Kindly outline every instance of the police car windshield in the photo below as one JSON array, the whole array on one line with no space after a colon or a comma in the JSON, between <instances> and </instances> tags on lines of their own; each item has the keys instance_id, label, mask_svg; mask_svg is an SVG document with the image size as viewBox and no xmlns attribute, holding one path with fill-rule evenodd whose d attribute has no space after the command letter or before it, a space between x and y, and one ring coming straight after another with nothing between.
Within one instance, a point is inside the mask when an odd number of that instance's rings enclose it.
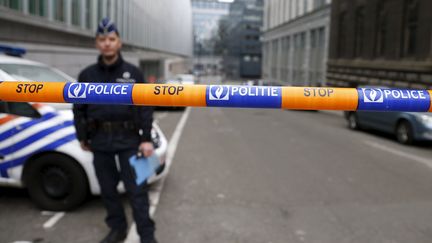
<instances>
[{"instance_id":1,"label":"police car windshield","mask_svg":"<svg viewBox=\"0 0 432 243\"><path fill-rule=\"evenodd\" d=\"M0 64L0 69L7 73L11 76L18 80L26 79L24 81L35 81L60 82L65 81L72 82L69 77L61 75L61 73L57 72L53 69L49 67L43 66L30 65L18 64Z\"/></svg>"}]
</instances>

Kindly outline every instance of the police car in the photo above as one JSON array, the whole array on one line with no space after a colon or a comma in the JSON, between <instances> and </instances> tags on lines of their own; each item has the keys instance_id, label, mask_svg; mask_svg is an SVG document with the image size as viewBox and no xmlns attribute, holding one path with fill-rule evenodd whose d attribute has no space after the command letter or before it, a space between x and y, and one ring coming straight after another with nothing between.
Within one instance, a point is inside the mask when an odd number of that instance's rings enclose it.
<instances>
[{"instance_id":1,"label":"police car","mask_svg":"<svg viewBox=\"0 0 432 243\"><path fill-rule=\"evenodd\" d=\"M430 100L426 90L408 90L390 89L386 87L365 86L367 87L361 87L361 101L358 106L359 110L345 112L345 117L348 123L349 129L357 130L365 128L379 131L395 135L398 142L408 145L420 141L432 142L432 114L428 112L423 112L428 110L430 106ZM392 111L378 112L385 108L396 108L413 112L403 111ZM361 110L362 108L378 110L377 111Z\"/></svg>"},{"instance_id":2,"label":"police car","mask_svg":"<svg viewBox=\"0 0 432 243\"><path fill-rule=\"evenodd\" d=\"M399 143L409 145L419 141L432 142L432 114L419 112L397 112L393 111L389 112L359 111L349 111L344 113L349 128L353 130L370 129L381 131L386 133L393 134Z\"/></svg>"},{"instance_id":3,"label":"police car","mask_svg":"<svg viewBox=\"0 0 432 243\"><path fill-rule=\"evenodd\" d=\"M92 163L93 154L82 150L76 136L76 132L73 123L73 114L71 109L57 109L48 104L12 102L6 102L0 101L0 185L27 188L30 196L39 207L47 210L58 211L71 210L83 203L89 193L96 195L101 194ZM64 75L59 71L42 64L21 59L0 55L0 81L20 80L23 76L16 72L12 72L12 64L30 69L34 67L39 70L45 69L56 75ZM158 126L154 122L152 132L152 139L155 146L155 152L161 162L161 166L155 175L148 179L148 183L152 183L163 177L167 172L164 166L165 156L167 149L167 140ZM119 190L124 192L124 187L120 182ZM3 69L8 64L9 68Z\"/></svg>"}]
</instances>

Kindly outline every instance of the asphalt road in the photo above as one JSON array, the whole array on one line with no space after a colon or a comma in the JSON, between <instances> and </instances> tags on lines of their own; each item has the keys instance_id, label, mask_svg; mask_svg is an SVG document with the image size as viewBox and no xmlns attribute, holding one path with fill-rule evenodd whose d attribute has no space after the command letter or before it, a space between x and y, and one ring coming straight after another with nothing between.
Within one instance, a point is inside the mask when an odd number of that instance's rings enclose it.
<instances>
[{"instance_id":1,"label":"asphalt road","mask_svg":"<svg viewBox=\"0 0 432 243\"><path fill-rule=\"evenodd\" d=\"M162 242L200 243L233 242L264 243L313 242L432 242L432 155L431 146L408 147L397 144L391 137L368 133L348 131L340 113L239 109L206 108L192 110L179 145L170 174L166 181L156 216L159 228L158 235Z\"/></svg>"},{"instance_id":2,"label":"asphalt road","mask_svg":"<svg viewBox=\"0 0 432 243\"><path fill-rule=\"evenodd\" d=\"M254 243L329 242L432 242L432 145L409 147L397 144L391 136L368 132L355 132L348 130L339 112L311 112L272 110L206 108L191 108L172 161L170 172L163 185L155 216L158 240L162 243L198 243L243 242ZM96 242L103 237L107 229L103 223L104 211L98 198L92 198L76 211L66 213L51 227L46 230L43 226L52 216L35 208L23 190L1 188L0 193L0 242L30 241L39 242ZM183 113L160 111L157 115L161 129L171 138Z\"/></svg>"}]
</instances>

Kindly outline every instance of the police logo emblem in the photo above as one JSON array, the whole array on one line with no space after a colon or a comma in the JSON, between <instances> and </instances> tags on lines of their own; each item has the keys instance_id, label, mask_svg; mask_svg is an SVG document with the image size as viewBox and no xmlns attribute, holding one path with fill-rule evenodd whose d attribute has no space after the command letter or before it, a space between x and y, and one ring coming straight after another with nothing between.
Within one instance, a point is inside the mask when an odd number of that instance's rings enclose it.
<instances>
[{"instance_id":1,"label":"police logo emblem","mask_svg":"<svg viewBox=\"0 0 432 243\"><path fill-rule=\"evenodd\" d=\"M226 86L210 85L209 92L209 100L229 100L229 88Z\"/></svg>"},{"instance_id":2,"label":"police logo emblem","mask_svg":"<svg viewBox=\"0 0 432 243\"><path fill-rule=\"evenodd\" d=\"M69 85L68 92L68 98L86 98L86 92L88 84L84 83L73 83Z\"/></svg>"},{"instance_id":3,"label":"police logo emblem","mask_svg":"<svg viewBox=\"0 0 432 243\"><path fill-rule=\"evenodd\" d=\"M367 103L381 103L385 100L384 99L383 93L381 89L367 88L362 88L362 90L364 98L364 102Z\"/></svg>"}]
</instances>

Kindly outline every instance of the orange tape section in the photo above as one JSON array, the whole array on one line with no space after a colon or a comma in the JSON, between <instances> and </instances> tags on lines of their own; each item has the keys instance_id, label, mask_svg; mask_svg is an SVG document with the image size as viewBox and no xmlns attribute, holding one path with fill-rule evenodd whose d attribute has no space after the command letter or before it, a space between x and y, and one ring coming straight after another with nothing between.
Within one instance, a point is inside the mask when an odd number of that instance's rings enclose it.
<instances>
[{"instance_id":1,"label":"orange tape section","mask_svg":"<svg viewBox=\"0 0 432 243\"><path fill-rule=\"evenodd\" d=\"M145 105L168 106L197 106L201 107L206 106L206 85L184 85L148 84L143 86L136 85L133 87L132 94L132 100L135 105Z\"/></svg>"},{"instance_id":2,"label":"orange tape section","mask_svg":"<svg viewBox=\"0 0 432 243\"><path fill-rule=\"evenodd\" d=\"M5 81L0 84L0 95L1 99L9 101L26 102L43 102L64 103L63 93L64 87L66 83L60 82L11 82Z\"/></svg>"},{"instance_id":3,"label":"orange tape section","mask_svg":"<svg viewBox=\"0 0 432 243\"><path fill-rule=\"evenodd\" d=\"M358 105L358 94L356 89L350 88L305 87L282 87L282 108L285 109L319 110L356 110Z\"/></svg>"}]
</instances>

